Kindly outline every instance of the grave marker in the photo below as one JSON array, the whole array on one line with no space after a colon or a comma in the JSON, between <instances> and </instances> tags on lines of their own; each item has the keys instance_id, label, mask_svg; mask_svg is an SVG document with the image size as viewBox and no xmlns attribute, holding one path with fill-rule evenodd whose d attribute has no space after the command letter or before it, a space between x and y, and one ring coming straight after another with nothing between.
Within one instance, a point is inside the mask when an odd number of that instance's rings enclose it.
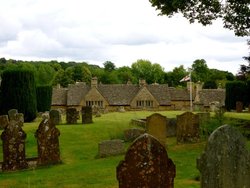
<instances>
[{"instance_id":1,"label":"grave marker","mask_svg":"<svg viewBox=\"0 0 250 188\"><path fill-rule=\"evenodd\" d=\"M88 124L93 123L92 116L92 108L89 106L84 106L86 107L82 107L82 124Z\"/></svg>"}]
</instances>

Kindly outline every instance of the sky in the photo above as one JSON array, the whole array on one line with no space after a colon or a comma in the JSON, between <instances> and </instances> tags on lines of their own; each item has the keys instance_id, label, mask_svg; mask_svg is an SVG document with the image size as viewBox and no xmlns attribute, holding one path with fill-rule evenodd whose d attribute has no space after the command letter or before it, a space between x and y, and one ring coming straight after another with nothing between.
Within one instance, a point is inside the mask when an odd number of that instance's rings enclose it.
<instances>
[{"instance_id":1,"label":"sky","mask_svg":"<svg viewBox=\"0 0 250 188\"><path fill-rule=\"evenodd\" d=\"M241 37L236 37L232 31L224 29L221 21L215 21L213 25L204 27L199 24L191 24L181 15L176 15L170 18L166 16L158 16L159 11L155 10L148 0L34 0L0 0L0 57L5 57L6 59L27 60L48 60L85 62L103 67L104 61L111 61L117 67L128 66L140 59L148 60L152 63L157 63L161 65L166 72L182 65L186 68L190 67L196 59L204 59L210 69L215 68L215 69L228 71L236 74L239 69L241 64L246 64L246 61L241 57L249 55L249 49L246 42L247 38Z\"/></svg>"}]
</instances>

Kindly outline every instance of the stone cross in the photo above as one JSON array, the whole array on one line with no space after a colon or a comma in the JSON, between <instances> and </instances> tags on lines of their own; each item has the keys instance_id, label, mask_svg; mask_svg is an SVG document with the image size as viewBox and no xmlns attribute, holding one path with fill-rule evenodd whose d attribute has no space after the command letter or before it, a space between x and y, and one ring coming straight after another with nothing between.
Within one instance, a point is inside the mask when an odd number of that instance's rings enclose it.
<instances>
[{"instance_id":1,"label":"stone cross","mask_svg":"<svg viewBox=\"0 0 250 188\"><path fill-rule=\"evenodd\" d=\"M161 144L165 147L166 143L166 127L167 121L166 116L162 116L161 114L155 113L150 116L146 118L146 130L148 134L152 135L159 140Z\"/></svg>"},{"instance_id":2,"label":"stone cross","mask_svg":"<svg viewBox=\"0 0 250 188\"><path fill-rule=\"evenodd\" d=\"M3 142L3 157L2 170L5 171L12 171L24 169L28 168L28 164L26 160L25 151L25 144L26 134L22 129L19 122L12 118L8 124L5 128L1 135L1 138Z\"/></svg>"},{"instance_id":3,"label":"stone cross","mask_svg":"<svg viewBox=\"0 0 250 188\"><path fill-rule=\"evenodd\" d=\"M60 157L59 140L60 132L55 126L54 121L53 121L50 119L45 119L43 120L42 120L35 134L36 139L37 137L38 153L38 159L37 164L40 165L44 165L60 163L61 162Z\"/></svg>"},{"instance_id":4,"label":"stone cross","mask_svg":"<svg viewBox=\"0 0 250 188\"><path fill-rule=\"evenodd\" d=\"M169 158L166 150L163 146L157 139L152 136L148 134L144 134L136 139L133 143L129 148L125 156L125 160L120 162L117 168L116 174L119 182L119 188L164 188L162 187L170 188L174 188L174 180L176 172L175 166L171 159Z\"/></svg>"},{"instance_id":5,"label":"stone cross","mask_svg":"<svg viewBox=\"0 0 250 188\"><path fill-rule=\"evenodd\" d=\"M205 150L197 161L197 167L201 174L201 188L246 188L250 187L250 154L246 147L246 142L242 134L235 129L228 125L224 125L216 129L210 136L206 145Z\"/></svg>"},{"instance_id":6,"label":"stone cross","mask_svg":"<svg viewBox=\"0 0 250 188\"><path fill-rule=\"evenodd\" d=\"M190 112L186 112L182 114L177 116L177 143L193 143L198 142L200 138L199 121L199 115L194 114Z\"/></svg>"}]
</instances>

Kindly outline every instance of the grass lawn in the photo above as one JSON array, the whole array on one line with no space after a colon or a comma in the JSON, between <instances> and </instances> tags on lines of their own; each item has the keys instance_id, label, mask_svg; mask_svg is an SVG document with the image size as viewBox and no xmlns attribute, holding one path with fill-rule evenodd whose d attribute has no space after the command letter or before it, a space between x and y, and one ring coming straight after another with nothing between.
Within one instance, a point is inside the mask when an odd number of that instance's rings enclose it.
<instances>
[{"instance_id":1,"label":"grass lawn","mask_svg":"<svg viewBox=\"0 0 250 188\"><path fill-rule=\"evenodd\" d=\"M111 113L105 114L98 118L94 118L94 123L86 125L79 124L75 125L65 125L65 124L57 126L61 133L60 138L60 145L61 157L63 164L35 169L31 169L20 172L0 173L0 188L43 188L47 187L52 188L58 187L63 188L118 188L118 183L116 179L116 167L120 161L124 159L124 155L105 158L97 158L98 150L98 143L103 140L107 140L111 138L122 138L122 133L124 129L131 128L129 123L132 118L144 118L154 113L147 111L143 112L135 111L137 112L115 113ZM175 136L171 138L167 138L167 149L169 157L175 162L177 174L175 180L175 188L196 188L200 187L199 182L194 179L200 174L196 168L196 158L200 155L203 150L205 145L205 141L195 144L177 145ZM34 134L41 119L31 123L25 123L23 130L27 133L26 146L26 157L33 157L37 156L37 150L36 141ZM165 115L169 118L173 117L184 112L177 111L167 112L159 112L164 115ZM0 161L3 160L2 150L0 150ZM126 143L127 148L132 143ZM250 143L248 140L248 145L250 149Z\"/></svg>"}]
</instances>

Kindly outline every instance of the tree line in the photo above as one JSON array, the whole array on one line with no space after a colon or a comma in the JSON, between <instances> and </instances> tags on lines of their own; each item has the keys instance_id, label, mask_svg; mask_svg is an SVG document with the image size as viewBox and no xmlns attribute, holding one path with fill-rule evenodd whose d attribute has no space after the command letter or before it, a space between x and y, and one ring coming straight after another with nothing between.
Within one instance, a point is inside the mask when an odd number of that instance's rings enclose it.
<instances>
[{"instance_id":1,"label":"tree line","mask_svg":"<svg viewBox=\"0 0 250 188\"><path fill-rule=\"evenodd\" d=\"M15 67L21 69L23 68L31 70L34 74L35 80L35 84L38 86L50 85L55 86L59 84L63 87L67 87L69 84L73 84L76 82L84 82L90 85L91 77L97 77L99 82L105 84L124 84L128 82L135 84L137 84L139 79L145 79L148 84L156 83L163 84L167 84L172 87L185 87L185 83L179 81L190 72L182 65L176 67L171 71L166 72L160 64L156 63L152 63L148 60L139 59L130 66L132 67L127 66L117 67L113 62L109 61L104 62L102 67L95 65L89 64L86 62L59 62L54 60L52 61L25 61L1 58L0 59L0 77L4 71ZM215 88L219 86L224 87L226 82L236 80L237 76L229 72L215 69L210 69L204 59L196 59L192 65L192 81L197 82L199 81L205 83L213 83L211 84L204 84L208 87Z\"/></svg>"}]
</instances>

